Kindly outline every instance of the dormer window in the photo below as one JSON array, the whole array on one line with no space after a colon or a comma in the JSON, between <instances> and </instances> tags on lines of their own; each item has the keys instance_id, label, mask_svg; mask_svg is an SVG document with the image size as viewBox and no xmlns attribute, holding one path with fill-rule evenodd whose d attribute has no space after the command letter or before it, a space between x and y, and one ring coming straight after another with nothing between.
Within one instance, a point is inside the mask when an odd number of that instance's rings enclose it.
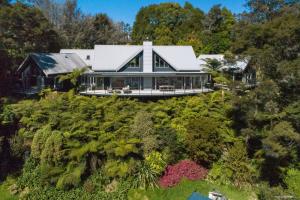
<instances>
[{"instance_id":1,"label":"dormer window","mask_svg":"<svg viewBox=\"0 0 300 200\"><path fill-rule=\"evenodd\" d=\"M86 60L90 60L90 55L87 55L86 58Z\"/></svg>"}]
</instances>

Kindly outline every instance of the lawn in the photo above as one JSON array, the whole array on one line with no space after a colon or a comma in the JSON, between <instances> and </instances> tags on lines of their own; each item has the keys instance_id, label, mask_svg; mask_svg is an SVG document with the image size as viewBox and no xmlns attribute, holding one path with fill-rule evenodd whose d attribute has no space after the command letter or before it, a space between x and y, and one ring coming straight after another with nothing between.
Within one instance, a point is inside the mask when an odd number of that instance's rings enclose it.
<instances>
[{"instance_id":1,"label":"lawn","mask_svg":"<svg viewBox=\"0 0 300 200\"><path fill-rule=\"evenodd\" d=\"M230 200L242 200L240 199L246 200L255 199L255 195L254 192L240 190L236 188L228 186L220 186L214 185L206 181L191 181L185 180L178 185L172 188L166 189L158 189L143 191L144 190L136 191L131 191L129 195L129 200L139 199L160 200L187 200L190 195L191 195L194 190L208 197L208 192L214 189L220 192L226 196Z\"/></svg>"}]
</instances>

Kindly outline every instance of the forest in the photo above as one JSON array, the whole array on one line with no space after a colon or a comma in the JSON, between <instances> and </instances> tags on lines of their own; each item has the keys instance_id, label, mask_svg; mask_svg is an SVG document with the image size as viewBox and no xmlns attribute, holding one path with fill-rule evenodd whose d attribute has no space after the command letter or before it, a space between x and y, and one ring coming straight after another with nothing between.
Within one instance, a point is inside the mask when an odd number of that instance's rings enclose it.
<instances>
[{"instance_id":1,"label":"forest","mask_svg":"<svg viewBox=\"0 0 300 200\"><path fill-rule=\"evenodd\" d=\"M0 0L0 199L62 199L82 199L86 200L103 199L130 200L187 199L192 192L197 191L205 195L215 188L229 199L237 200L244 199L272 200L277 199L300 199L300 2L296 0L246 0L246 12L235 14L221 5L215 5L207 13L187 2L183 5L176 3L165 3L149 5L140 9L132 26L123 22L114 21L106 14L86 15L78 8L76 0L68 0L61 2L50 0L30 0L16 1ZM31 98L23 98L13 94L15 71L29 52L57 52L62 48L91 48L95 44L141 44L146 38L158 45L192 45L196 54L221 54L231 58L237 55L251 57L250 65L257 71L257 86L251 89L236 87L237 83L212 68L211 73L216 80L222 76L231 86L229 91L218 90L210 93L193 96L168 98L157 100L144 100L114 96L108 97L90 97L78 95L75 88L67 92L44 90L38 96Z\"/></svg>"}]
</instances>

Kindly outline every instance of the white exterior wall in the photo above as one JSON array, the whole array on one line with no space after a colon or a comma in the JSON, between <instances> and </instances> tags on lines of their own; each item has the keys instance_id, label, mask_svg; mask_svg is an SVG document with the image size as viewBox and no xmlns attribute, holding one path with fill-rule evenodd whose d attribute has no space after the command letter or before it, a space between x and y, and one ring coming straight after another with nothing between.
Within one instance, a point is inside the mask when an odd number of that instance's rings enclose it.
<instances>
[{"instance_id":1,"label":"white exterior wall","mask_svg":"<svg viewBox=\"0 0 300 200\"><path fill-rule=\"evenodd\" d=\"M152 42L148 41L144 41L146 42L143 42L143 72L153 72L152 63L152 47L153 49L152 44Z\"/></svg>"}]
</instances>

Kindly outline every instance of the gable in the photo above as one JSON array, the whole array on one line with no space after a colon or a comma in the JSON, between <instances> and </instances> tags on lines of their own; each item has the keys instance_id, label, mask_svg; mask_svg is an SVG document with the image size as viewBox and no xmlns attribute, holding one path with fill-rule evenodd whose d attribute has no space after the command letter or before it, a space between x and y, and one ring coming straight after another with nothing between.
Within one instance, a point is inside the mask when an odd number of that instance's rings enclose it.
<instances>
[{"instance_id":1,"label":"gable","mask_svg":"<svg viewBox=\"0 0 300 200\"><path fill-rule=\"evenodd\" d=\"M161 72L176 71L171 65L155 52L153 50L153 64L152 62L153 67L153 71L156 72Z\"/></svg>"},{"instance_id":2,"label":"gable","mask_svg":"<svg viewBox=\"0 0 300 200\"><path fill-rule=\"evenodd\" d=\"M140 53L133 58L120 69L117 71L122 72L142 72L143 70L143 52Z\"/></svg>"},{"instance_id":3,"label":"gable","mask_svg":"<svg viewBox=\"0 0 300 200\"><path fill-rule=\"evenodd\" d=\"M59 74L63 74L72 72L75 69L81 69L87 67L87 64L82 61L77 54L68 54L48 53L33 53L29 55L27 59L32 59L32 60L36 65L46 76L50 75ZM23 67L26 67L26 59L20 66L18 70L18 71L23 69Z\"/></svg>"}]
</instances>

